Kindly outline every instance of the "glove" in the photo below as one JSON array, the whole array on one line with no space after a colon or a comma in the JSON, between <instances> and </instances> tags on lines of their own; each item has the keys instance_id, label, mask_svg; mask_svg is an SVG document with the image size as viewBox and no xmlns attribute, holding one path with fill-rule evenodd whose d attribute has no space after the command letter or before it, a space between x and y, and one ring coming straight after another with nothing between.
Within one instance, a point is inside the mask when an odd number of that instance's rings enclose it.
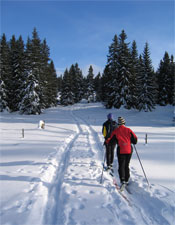
<instances>
[{"instance_id":1,"label":"glove","mask_svg":"<svg viewBox=\"0 0 175 225\"><path fill-rule=\"evenodd\" d=\"M108 138L105 142L108 146L110 139Z\"/></svg>"}]
</instances>

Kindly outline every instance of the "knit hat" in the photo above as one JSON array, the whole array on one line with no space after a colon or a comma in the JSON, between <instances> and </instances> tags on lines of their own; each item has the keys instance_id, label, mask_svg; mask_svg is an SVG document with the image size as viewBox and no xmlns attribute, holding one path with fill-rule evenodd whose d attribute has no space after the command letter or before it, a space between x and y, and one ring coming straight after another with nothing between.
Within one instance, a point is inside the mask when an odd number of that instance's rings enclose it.
<instances>
[{"instance_id":1,"label":"knit hat","mask_svg":"<svg viewBox=\"0 0 175 225\"><path fill-rule=\"evenodd\" d=\"M107 116L108 119L112 119L113 117L112 113L109 113Z\"/></svg>"},{"instance_id":2,"label":"knit hat","mask_svg":"<svg viewBox=\"0 0 175 225\"><path fill-rule=\"evenodd\" d=\"M118 125L124 125L125 123L125 119L122 117L118 117Z\"/></svg>"}]
</instances>

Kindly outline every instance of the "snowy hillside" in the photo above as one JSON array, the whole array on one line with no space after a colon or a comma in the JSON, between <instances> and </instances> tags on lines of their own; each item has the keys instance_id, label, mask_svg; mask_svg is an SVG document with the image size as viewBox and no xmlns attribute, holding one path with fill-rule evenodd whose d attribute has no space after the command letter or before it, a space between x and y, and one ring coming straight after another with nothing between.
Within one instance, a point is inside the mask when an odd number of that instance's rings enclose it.
<instances>
[{"instance_id":1,"label":"snowy hillside","mask_svg":"<svg viewBox=\"0 0 175 225\"><path fill-rule=\"evenodd\" d=\"M149 225L173 225L175 220L175 172L174 127L172 122L173 114L173 106L159 107L153 112L145 113L132 110L130 111L123 109L118 110L114 109L110 110L105 109L100 103L88 103L82 102L82 103L67 107L59 107L46 110L42 115L29 116L16 114L1 113L1 119L0 126L1 130L0 161L0 198L1 202L0 221L2 225L49 225L53 224L58 225L140 225L144 224ZM130 165L131 169L131 182L129 187L132 194L124 192L124 197L119 194L114 185L111 176L104 172L103 183L100 183L104 150L103 145L103 138L101 133L102 123L106 120L106 116L109 112L113 113L115 120L119 116L123 116L126 120L126 126L128 126L135 132L138 137L138 143L136 147L141 159L148 179L151 185L149 189L145 179L135 152L133 154ZM44 130L38 128L38 124L41 119L46 121L46 125ZM118 183L117 160L115 155L115 176ZM148 136L148 142L145 146L145 136L146 132ZM22 135L22 129L24 129L24 139Z\"/></svg>"}]
</instances>

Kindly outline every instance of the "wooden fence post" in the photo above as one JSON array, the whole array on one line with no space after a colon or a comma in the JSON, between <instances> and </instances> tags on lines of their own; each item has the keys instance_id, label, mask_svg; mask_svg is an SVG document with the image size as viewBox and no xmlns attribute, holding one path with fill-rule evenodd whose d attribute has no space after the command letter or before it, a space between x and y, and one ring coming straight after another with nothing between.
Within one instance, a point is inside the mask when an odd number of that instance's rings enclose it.
<instances>
[{"instance_id":1,"label":"wooden fence post","mask_svg":"<svg viewBox=\"0 0 175 225\"><path fill-rule=\"evenodd\" d=\"M147 144L147 134L146 132L145 139L145 144Z\"/></svg>"},{"instance_id":2,"label":"wooden fence post","mask_svg":"<svg viewBox=\"0 0 175 225\"><path fill-rule=\"evenodd\" d=\"M24 138L24 129L22 129L22 138Z\"/></svg>"}]
</instances>

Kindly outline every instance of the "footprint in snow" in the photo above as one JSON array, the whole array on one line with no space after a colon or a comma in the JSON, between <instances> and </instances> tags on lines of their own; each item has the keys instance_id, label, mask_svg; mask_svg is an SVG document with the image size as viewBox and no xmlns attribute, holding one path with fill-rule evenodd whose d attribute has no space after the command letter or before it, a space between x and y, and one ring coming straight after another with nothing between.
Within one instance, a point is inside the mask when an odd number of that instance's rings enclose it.
<instances>
[{"instance_id":1,"label":"footprint in snow","mask_svg":"<svg viewBox=\"0 0 175 225\"><path fill-rule=\"evenodd\" d=\"M76 189L75 191L74 189L71 193L71 194L76 195L77 193Z\"/></svg>"}]
</instances>

